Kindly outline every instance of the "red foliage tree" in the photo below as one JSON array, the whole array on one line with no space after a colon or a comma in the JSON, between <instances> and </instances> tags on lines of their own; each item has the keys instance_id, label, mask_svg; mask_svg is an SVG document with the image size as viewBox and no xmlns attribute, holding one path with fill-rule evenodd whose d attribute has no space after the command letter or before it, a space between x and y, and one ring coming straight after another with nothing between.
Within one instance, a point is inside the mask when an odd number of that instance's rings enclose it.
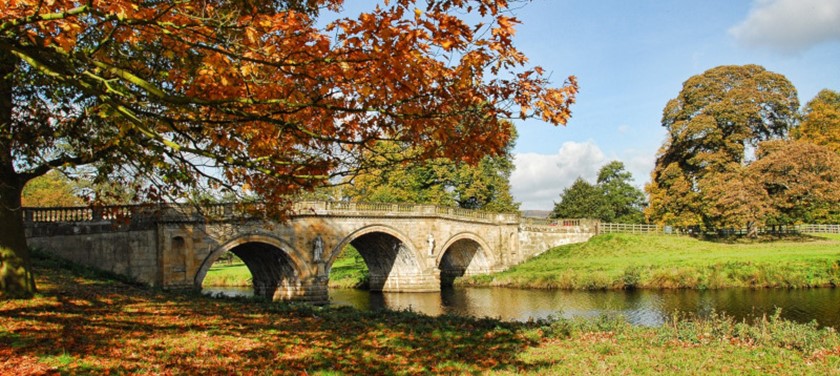
<instances>
[{"instance_id":1,"label":"red foliage tree","mask_svg":"<svg viewBox=\"0 0 840 376\"><path fill-rule=\"evenodd\" d=\"M5 296L26 296L35 291L20 213L20 192L26 182L53 169L94 165L101 178L141 174L157 183L151 195L176 194L201 183L234 187L247 186L281 211L288 195L325 184L332 178L370 167L360 156L379 142L409 143L424 150L420 158L446 157L462 161L478 161L483 155L501 152L512 136L508 117L537 117L553 124L565 124L577 89L573 76L560 88L551 88L540 67L526 68L526 57L512 45L516 19L508 15L508 0L391 0L355 17L340 18L322 27L317 14L341 10L342 0L281 0L152 2L124 0L52 1L13 0L3 2L0 14L0 244L0 289Z\"/></svg>"}]
</instances>

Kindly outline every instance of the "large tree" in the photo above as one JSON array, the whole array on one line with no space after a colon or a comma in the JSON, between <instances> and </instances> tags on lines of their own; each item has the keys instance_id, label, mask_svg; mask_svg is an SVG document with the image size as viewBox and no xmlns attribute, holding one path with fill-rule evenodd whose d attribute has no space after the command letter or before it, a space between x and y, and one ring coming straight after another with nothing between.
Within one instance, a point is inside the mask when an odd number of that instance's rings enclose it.
<instances>
[{"instance_id":1,"label":"large tree","mask_svg":"<svg viewBox=\"0 0 840 376\"><path fill-rule=\"evenodd\" d=\"M835 223L840 217L840 155L827 146L796 140L798 141L769 141L761 144L758 151L759 159L748 167L749 173L755 180L760 181L767 194L772 212L768 214L769 223L784 225L800 222L812 223L816 222Z\"/></svg>"},{"instance_id":2,"label":"large tree","mask_svg":"<svg viewBox=\"0 0 840 376\"><path fill-rule=\"evenodd\" d=\"M765 188L761 183L761 176L752 172L746 167L734 167L730 171L708 174L701 184L701 189L704 195L701 204L705 223L711 227L719 229L747 229L747 235L751 237L757 236L757 230L772 211L769 196Z\"/></svg>"},{"instance_id":3,"label":"large tree","mask_svg":"<svg viewBox=\"0 0 840 376\"><path fill-rule=\"evenodd\" d=\"M799 125L795 130L794 134L797 139L829 147L840 154L840 92L824 89L819 92L815 98L808 102L803 110L802 119Z\"/></svg>"},{"instance_id":4,"label":"large tree","mask_svg":"<svg viewBox=\"0 0 840 376\"><path fill-rule=\"evenodd\" d=\"M340 18L322 27L317 14L341 10L342 0L165 1L93 0L87 2L22 0L3 3L0 15L0 290L4 296L26 296L35 291L20 211L21 192L26 182L53 169L94 165L100 177L146 176L150 198L176 195L200 184L231 189L247 186L281 213L290 194L336 181L336 177L369 167L361 156L376 142L408 143L418 148L420 160L444 156L457 161L478 162L485 154L497 155L511 139L511 129L499 120L509 117L537 117L554 124L565 124L577 88L573 77L559 88L551 88L541 69L525 67L526 57L513 46L512 38L517 20L509 15L507 0L388 0L369 12Z\"/></svg>"},{"instance_id":5,"label":"large tree","mask_svg":"<svg viewBox=\"0 0 840 376\"><path fill-rule=\"evenodd\" d=\"M754 150L761 141L786 138L793 123L799 105L795 88L785 77L756 65L716 67L687 80L678 96L668 102L663 112L662 125L669 133L658 155L648 189L650 203L646 215L655 222L680 226L699 225L713 226L714 220L705 209L711 205L721 208L729 205L709 203L712 198L704 188L710 186L707 180L717 180L724 174L734 174L754 159ZM724 195L715 195L723 199Z\"/></svg>"}]
</instances>

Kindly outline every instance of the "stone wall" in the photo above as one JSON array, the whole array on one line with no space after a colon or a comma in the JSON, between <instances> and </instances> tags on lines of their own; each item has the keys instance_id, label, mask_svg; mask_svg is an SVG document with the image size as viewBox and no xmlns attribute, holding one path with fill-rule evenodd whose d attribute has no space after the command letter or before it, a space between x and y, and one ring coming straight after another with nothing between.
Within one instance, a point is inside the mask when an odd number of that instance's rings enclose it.
<instances>
[{"instance_id":1,"label":"stone wall","mask_svg":"<svg viewBox=\"0 0 840 376\"><path fill-rule=\"evenodd\" d=\"M552 248L568 244L585 242L595 235L595 229L589 224L585 223L581 223L573 226L524 224L520 225L519 238L519 245L523 260L536 256Z\"/></svg>"},{"instance_id":2,"label":"stone wall","mask_svg":"<svg viewBox=\"0 0 840 376\"><path fill-rule=\"evenodd\" d=\"M121 275L151 286L160 286L159 267L157 249L157 232L154 226L115 225L109 222L95 223L47 223L29 224L26 229L29 247L46 251L53 255L72 262Z\"/></svg>"}]
</instances>

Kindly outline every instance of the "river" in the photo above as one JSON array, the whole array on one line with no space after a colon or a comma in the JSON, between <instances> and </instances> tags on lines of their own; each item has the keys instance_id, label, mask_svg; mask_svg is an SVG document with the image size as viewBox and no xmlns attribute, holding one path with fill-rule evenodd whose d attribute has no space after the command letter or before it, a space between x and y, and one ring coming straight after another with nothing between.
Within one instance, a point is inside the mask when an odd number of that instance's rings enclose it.
<instances>
[{"instance_id":1,"label":"river","mask_svg":"<svg viewBox=\"0 0 840 376\"><path fill-rule=\"evenodd\" d=\"M552 317L566 318L581 317L597 317L601 315L622 315L632 324L650 326L661 325L676 312L692 314L705 317L713 312L724 313L739 320L772 315L780 307L782 317L796 322L808 322L815 320L822 326L831 326L840 330L840 288L800 289L767 289L679 290L589 291L543 290L501 288L467 288L457 287L433 293L372 293L364 290L344 289L330 289L331 304L350 306L363 310L410 310L430 315L453 314L480 317L488 317L511 321L522 321ZM252 296L251 288L206 287L203 291L208 294L232 296Z\"/></svg>"}]
</instances>

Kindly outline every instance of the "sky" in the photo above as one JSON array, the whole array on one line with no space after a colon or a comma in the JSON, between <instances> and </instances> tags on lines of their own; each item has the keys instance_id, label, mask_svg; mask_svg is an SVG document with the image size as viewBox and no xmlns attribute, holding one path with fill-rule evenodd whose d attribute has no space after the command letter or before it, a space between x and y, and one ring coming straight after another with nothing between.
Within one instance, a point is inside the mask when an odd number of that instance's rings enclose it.
<instances>
[{"instance_id":1,"label":"sky","mask_svg":"<svg viewBox=\"0 0 840 376\"><path fill-rule=\"evenodd\" d=\"M649 179L657 151L665 139L665 130L660 123L662 110L668 101L678 95L685 80L716 66L756 64L787 77L797 89L802 106L824 88L840 91L840 0L714 0L694 1L672 0L535 0L513 11L520 22L515 41L533 65L539 65L552 74L552 80L559 85L568 75L576 75L581 90L572 109L572 118L565 127L555 127L537 120L516 122L519 135L514 151L516 168L511 177L513 195L523 210L551 210L563 191L579 176L593 183L599 168L610 161L620 159L634 176L634 184L641 188Z\"/></svg>"},{"instance_id":2,"label":"sky","mask_svg":"<svg viewBox=\"0 0 840 376\"><path fill-rule=\"evenodd\" d=\"M581 177L593 183L600 168L612 160L622 161L640 189L648 182L657 151L667 135L660 122L662 111L668 101L678 95L684 81L716 66L756 64L787 77L798 90L800 103L804 105L824 88L840 91L840 0L531 0L515 6L510 12L520 21L514 43L530 59L529 66L542 66L559 87L569 75L577 76L580 92L572 109L572 117L566 126L556 127L535 119L515 122L519 136L514 151L516 168L511 177L512 194L523 210L551 210L565 188ZM357 0L345 0L344 9L352 12L371 7L377 2Z\"/></svg>"}]
</instances>

